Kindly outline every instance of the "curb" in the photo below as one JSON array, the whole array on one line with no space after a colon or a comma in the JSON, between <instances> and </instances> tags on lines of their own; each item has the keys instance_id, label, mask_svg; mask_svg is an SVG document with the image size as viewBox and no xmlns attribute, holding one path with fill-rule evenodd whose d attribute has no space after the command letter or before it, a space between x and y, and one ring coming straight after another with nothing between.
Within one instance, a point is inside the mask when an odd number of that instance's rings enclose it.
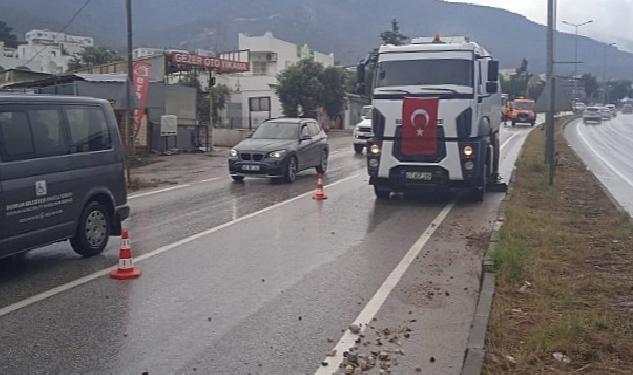
<instances>
[{"instance_id":1,"label":"curb","mask_svg":"<svg viewBox=\"0 0 633 375\"><path fill-rule=\"evenodd\" d=\"M516 168L514 168L510 176L508 183L508 190L498 209L496 220L493 225L492 232L490 236L488 248L482 262L482 272L480 284L480 292L467 343L465 357L460 374L463 375L479 375L483 367L485 356L485 342L489 318L491 311L495 288L496 276L494 272L494 261L491 256L500 238L500 230L505 220L505 207L513 192L514 188L515 174ZM520 158L522 153L522 149L518 157Z\"/></svg>"}]
</instances>

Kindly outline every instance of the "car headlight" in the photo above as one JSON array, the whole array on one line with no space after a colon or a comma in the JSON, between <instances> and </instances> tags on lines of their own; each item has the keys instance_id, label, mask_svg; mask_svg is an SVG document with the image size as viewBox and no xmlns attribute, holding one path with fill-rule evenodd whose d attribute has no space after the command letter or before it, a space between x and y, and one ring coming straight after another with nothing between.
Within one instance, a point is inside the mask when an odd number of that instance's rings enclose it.
<instances>
[{"instance_id":1,"label":"car headlight","mask_svg":"<svg viewBox=\"0 0 633 375\"><path fill-rule=\"evenodd\" d=\"M230 157L235 158L238 156L238 152L234 149L231 149L230 152Z\"/></svg>"},{"instance_id":2,"label":"car headlight","mask_svg":"<svg viewBox=\"0 0 633 375\"><path fill-rule=\"evenodd\" d=\"M471 157L473 154L473 150L472 146L468 145L466 145L465 147L464 145L463 152L464 156L469 157Z\"/></svg>"},{"instance_id":3,"label":"car headlight","mask_svg":"<svg viewBox=\"0 0 633 375\"><path fill-rule=\"evenodd\" d=\"M274 151L269 153L269 157L275 159L280 159L286 154L286 150L277 150L279 151Z\"/></svg>"},{"instance_id":4,"label":"car headlight","mask_svg":"<svg viewBox=\"0 0 633 375\"><path fill-rule=\"evenodd\" d=\"M380 151L380 146L376 144L374 144L369 148L369 152L372 154L376 155L380 154L381 150Z\"/></svg>"}]
</instances>

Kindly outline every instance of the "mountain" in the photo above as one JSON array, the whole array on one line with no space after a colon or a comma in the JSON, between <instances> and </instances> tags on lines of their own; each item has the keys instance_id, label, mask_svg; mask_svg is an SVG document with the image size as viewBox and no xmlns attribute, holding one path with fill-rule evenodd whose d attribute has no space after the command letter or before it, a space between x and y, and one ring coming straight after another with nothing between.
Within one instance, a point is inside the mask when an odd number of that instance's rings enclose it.
<instances>
[{"instance_id":1,"label":"mountain","mask_svg":"<svg viewBox=\"0 0 633 375\"><path fill-rule=\"evenodd\" d=\"M379 44L379 34L390 26L391 18L399 19L402 32L410 36L431 35L438 33L445 35L467 35L483 44L500 60L503 68L517 67L525 56L529 61L531 71L544 72L546 28L529 20L524 16L495 8L434 0L192 0L183 1L163 0L134 0L134 24L135 42L138 46L188 48L202 48L225 50L237 48L237 33L259 34L271 30L276 37L289 41L305 43L322 52L333 52L337 60L345 64L354 64ZM0 4L0 18L8 22L20 35L33 28L61 29L83 2L76 0L3 0ZM66 31L73 33L93 35L99 44L122 49L125 42L125 0L92 0ZM608 64L608 77L633 79L633 54L606 45L586 37L579 37L580 72L590 72L602 78L606 53ZM574 34L556 33L557 61L574 61ZM559 75L573 72L573 65L563 64L557 67Z\"/></svg>"}]
</instances>

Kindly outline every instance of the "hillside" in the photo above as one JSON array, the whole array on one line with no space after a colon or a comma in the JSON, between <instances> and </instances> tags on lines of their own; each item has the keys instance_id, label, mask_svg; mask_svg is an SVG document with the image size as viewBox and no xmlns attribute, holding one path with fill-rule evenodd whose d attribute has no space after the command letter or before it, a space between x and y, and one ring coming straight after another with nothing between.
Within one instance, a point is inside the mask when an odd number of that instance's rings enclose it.
<instances>
[{"instance_id":1,"label":"hillside","mask_svg":"<svg viewBox=\"0 0 633 375\"><path fill-rule=\"evenodd\" d=\"M347 64L354 64L379 42L378 35L389 26L392 18L399 18L403 32L409 36L430 35L439 32L445 35L468 35L484 44L498 57L505 68L517 66L523 57L529 58L531 71L544 71L545 28L519 15L495 8L432 0L243 0L229 2L222 0L189 0L182 2L163 0L134 0L135 41L140 46L229 49L237 47L237 32L256 34L271 31L280 38L296 42L306 42L312 47L324 52L334 52L338 61ZM77 0L2 0L0 7L0 18L4 19L21 34L30 28L43 27L58 31L80 4ZM124 1L93 0L70 28L70 32L94 35L100 44L121 48L124 42L125 28ZM602 76L605 44L583 37L579 43L580 60L585 62L580 70ZM633 79L633 55L608 46L610 77ZM557 60L573 61L574 35L557 33ZM569 74L573 68L569 65L559 67L559 74Z\"/></svg>"}]
</instances>

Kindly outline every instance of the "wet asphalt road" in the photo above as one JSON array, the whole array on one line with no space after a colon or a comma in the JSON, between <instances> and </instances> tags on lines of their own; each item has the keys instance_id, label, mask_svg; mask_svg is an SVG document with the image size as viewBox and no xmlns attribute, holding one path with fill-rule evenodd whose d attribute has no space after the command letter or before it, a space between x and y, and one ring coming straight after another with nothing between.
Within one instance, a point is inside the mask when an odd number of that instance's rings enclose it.
<instances>
[{"instance_id":1,"label":"wet asphalt road","mask_svg":"<svg viewBox=\"0 0 633 375\"><path fill-rule=\"evenodd\" d=\"M633 115L626 115L620 114L616 117L601 124L583 124L582 120L577 120L566 128L565 135L569 143L589 168L608 190L613 197L629 214L633 216L633 165L631 161L630 152L633 148Z\"/></svg>"},{"instance_id":2,"label":"wet asphalt road","mask_svg":"<svg viewBox=\"0 0 633 375\"><path fill-rule=\"evenodd\" d=\"M31 252L21 263L0 263L0 374L53 373L170 374L174 373L233 374L280 374L313 373L334 344L326 342L326 337L338 338L410 248L450 199L397 199L385 202L376 202L365 172L364 158L355 156L349 145L342 145L332 153L326 181L329 200L319 204L310 198L315 185L315 172L304 172L293 185L273 185L264 180L250 180L243 184L232 184L228 177L131 199L132 217L129 224L134 252L144 276L134 282L118 282L99 275L117 262L118 246L115 237L105 254L88 260L75 256L64 243ZM466 237L486 229L503 194L490 194L485 204L459 203L437 234L427 254L435 254L448 244L452 259L467 259L452 271L455 287L470 286L471 292L461 296L455 308L445 304L458 319L449 338L445 335L441 311L437 309L425 328L448 349L464 344L476 297L481 253L464 255ZM502 174L508 177L527 132L525 128L503 130ZM424 264L414 264L402 280L442 276L437 263ZM436 373L455 373L464 350L457 350ZM388 299L385 308L393 305Z\"/></svg>"}]
</instances>

